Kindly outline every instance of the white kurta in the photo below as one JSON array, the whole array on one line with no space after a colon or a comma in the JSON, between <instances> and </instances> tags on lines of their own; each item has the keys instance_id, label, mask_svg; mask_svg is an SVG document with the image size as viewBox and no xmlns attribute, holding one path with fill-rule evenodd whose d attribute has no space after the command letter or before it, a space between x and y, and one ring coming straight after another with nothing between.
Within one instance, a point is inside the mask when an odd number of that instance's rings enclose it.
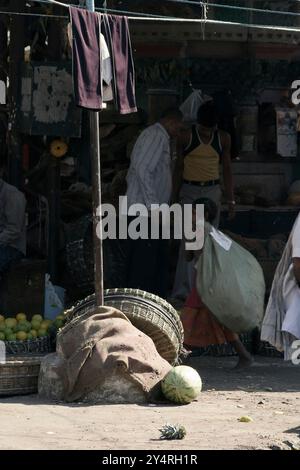
<instances>
[{"instance_id":1,"label":"white kurta","mask_svg":"<svg viewBox=\"0 0 300 470\"><path fill-rule=\"evenodd\" d=\"M262 326L261 333L261 339L268 342L274 346L279 350L284 352L284 356L286 360L290 359L293 352L293 344L296 339L300 339L300 290L295 277L293 267L293 258L300 258L300 215L298 215L291 234L277 268L273 282L270 296Z\"/></svg>"},{"instance_id":2,"label":"white kurta","mask_svg":"<svg viewBox=\"0 0 300 470\"><path fill-rule=\"evenodd\" d=\"M137 140L131 156L131 162L127 177L127 190L128 206L139 203L144 205L150 210L152 204L161 204L170 202L172 190L172 175L170 145L170 138L166 130L160 123L156 123L143 131Z\"/></svg>"},{"instance_id":3,"label":"white kurta","mask_svg":"<svg viewBox=\"0 0 300 470\"><path fill-rule=\"evenodd\" d=\"M289 333L299 339L300 339L300 289L297 283L295 278L292 260L290 265L284 281L283 290L283 294L285 302L286 314L282 326L282 331ZM294 228L292 239L292 258L300 258L300 218L298 218Z\"/></svg>"}]
</instances>

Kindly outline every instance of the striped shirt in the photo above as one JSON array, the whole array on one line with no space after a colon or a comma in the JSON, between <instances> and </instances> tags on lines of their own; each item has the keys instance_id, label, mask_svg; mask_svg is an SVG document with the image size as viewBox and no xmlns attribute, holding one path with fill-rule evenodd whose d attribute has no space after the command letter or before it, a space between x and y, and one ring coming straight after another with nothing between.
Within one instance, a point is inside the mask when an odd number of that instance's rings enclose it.
<instances>
[{"instance_id":1,"label":"striped shirt","mask_svg":"<svg viewBox=\"0 0 300 470\"><path fill-rule=\"evenodd\" d=\"M127 177L127 190L128 206L138 203L143 204L149 209L152 204L170 203L172 188L172 176L170 146L170 137L166 130L159 122L144 130L138 139L134 147L131 157L131 162Z\"/></svg>"}]
</instances>

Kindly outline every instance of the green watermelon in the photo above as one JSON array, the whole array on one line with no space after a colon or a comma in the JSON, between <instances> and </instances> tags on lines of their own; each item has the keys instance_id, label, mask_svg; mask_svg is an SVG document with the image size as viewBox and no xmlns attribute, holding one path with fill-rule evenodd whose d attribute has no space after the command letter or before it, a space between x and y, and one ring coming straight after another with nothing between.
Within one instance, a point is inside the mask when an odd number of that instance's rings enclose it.
<instances>
[{"instance_id":1,"label":"green watermelon","mask_svg":"<svg viewBox=\"0 0 300 470\"><path fill-rule=\"evenodd\" d=\"M176 403L182 404L186 404L190 403L197 398L202 388L202 381L200 376L194 368L187 366L176 366L169 372L163 380L161 385L164 396L169 400Z\"/></svg>"}]
</instances>

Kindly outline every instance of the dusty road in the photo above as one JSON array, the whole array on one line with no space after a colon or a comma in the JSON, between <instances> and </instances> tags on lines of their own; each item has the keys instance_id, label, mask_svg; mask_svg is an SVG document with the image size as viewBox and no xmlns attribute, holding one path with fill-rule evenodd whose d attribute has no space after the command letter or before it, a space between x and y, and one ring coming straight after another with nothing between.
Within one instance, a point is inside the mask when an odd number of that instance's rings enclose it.
<instances>
[{"instance_id":1,"label":"dusty road","mask_svg":"<svg viewBox=\"0 0 300 470\"><path fill-rule=\"evenodd\" d=\"M300 367L285 363L280 359L257 358L255 366L242 373L229 370L235 363L235 358L194 358L192 364L200 373L204 383L203 391L198 402L185 406L97 405L99 406L65 405L42 402L35 396L9 398L0 400L0 449L147 449L268 449L274 446L287 449L291 444L300 445ZM182 441L159 441L159 428L167 422L184 424L187 430L187 437ZM254 420L250 423L241 423L237 419L247 414Z\"/></svg>"}]
</instances>

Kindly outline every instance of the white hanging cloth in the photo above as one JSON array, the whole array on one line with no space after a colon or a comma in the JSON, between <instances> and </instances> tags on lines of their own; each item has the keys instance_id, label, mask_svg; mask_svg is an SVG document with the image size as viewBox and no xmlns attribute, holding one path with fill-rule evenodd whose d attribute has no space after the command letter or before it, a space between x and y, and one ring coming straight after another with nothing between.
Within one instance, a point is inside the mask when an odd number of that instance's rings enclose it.
<instances>
[{"instance_id":1,"label":"white hanging cloth","mask_svg":"<svg viewBox=\"0 0 300 470\"><path fill-rule=\"evenodd\" d=\"M112 68L112 64L109 50L106 42L104 37L102 33L100 33L100 39L101 61L101 72L102 76L103 90L102 96L104 102L113 101L112 81L113 77Z\"/></svg>"}]
</instances>

